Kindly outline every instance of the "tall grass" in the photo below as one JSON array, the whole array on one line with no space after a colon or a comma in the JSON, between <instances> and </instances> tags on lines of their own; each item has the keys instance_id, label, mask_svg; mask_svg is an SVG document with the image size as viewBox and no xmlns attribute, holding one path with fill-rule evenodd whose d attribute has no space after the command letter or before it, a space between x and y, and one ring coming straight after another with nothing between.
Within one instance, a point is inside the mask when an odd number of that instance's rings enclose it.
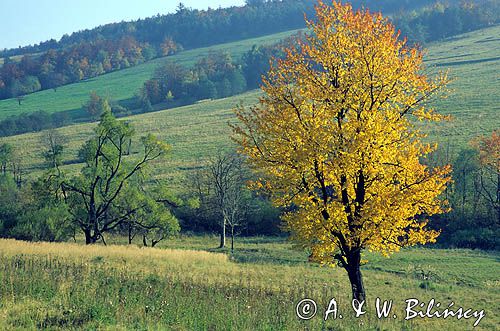
<instances>
[{"instance_id":1,"label":"tall grass","mask_svg":"<svg viewBox=\"0 0 500 331\"><path fill-rule=\"evenodd\" d=\"M453 300L460 305L486 309L487 315L477 329L493 330L500 320L493 312L498 311L499 284L494 282L494 273L499 271L498 256L463 250L409 250L401 252L401 259L379 260L368 257L374 264L372 269L365 268L364 272L369 298L367 313L363 318L355 319L349 308L350 293L347 278L342 270L325 268L307 264L304 254L290 250L289 244L264 238L242 240L239 247L241 254L256 255L252 262L238 262L239 257L196 250L141 248L133 246L83 246L76 244L27 243L13 240L0 240L0 329L82 329L223 330L404 330L468 330L473 322L461 320L415 320L408 322L403 321L403 299L415 297L425 301L433 297L442 302ZM373 303L376 296L395 300L396 312L401 318L379 320L375 317ZM458 285L440 265L440 260L451 269L458 269L466 263L478 263L478 268L463 268L462 272L480 275L485 280L471 280L470 284ZM306 297L315 299L318 304L318 316L309 321L301 321L295 315L295 306L299 300ZM345 314L343 319L323 321L320 316L333 296ZM405 266L413 265L425 259L431 264L420 266L426 270L433 268L441 277L432 277L425 287L417 268L405 270ZM204 242L207 249L213 246L211 237L183 237L183 245L197 247ZM294 264L280 263L289 254L303 257ZM273 260L259 263L259 256L276 250ZM465 256L453 264L454 256ZM179 239L168 244L174 246L180 243Z\"/></svg>"}]
</instances>

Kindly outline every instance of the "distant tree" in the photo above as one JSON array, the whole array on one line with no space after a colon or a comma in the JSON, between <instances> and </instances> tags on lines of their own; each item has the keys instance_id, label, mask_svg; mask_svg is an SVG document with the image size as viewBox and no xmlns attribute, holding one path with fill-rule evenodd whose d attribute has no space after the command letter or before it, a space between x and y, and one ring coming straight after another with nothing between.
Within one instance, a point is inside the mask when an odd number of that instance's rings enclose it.
<instances>
[{"instance_id":1,"label":"distant tree","mask_svg":"<svg viewBox=\"0 0 500 331\"><path fill-rule=\"evenodd\" d=\"M166 56L174 54L178 52L179 48L179 47L174 41L171 37L166 37L160 45L161 54L162 56Z\"/></svg>"},{"instance_id":2,"label":"distant tree","mask_svg":"<svg viewBox=\"0 0 500 331\"><path fill-rule=\"evenodd\" d=\"M232 95L236 95L241 93L247 90L247 83L245 78L243 74L240 69L237 69L232 72L229 75L228 79L231 85L231 93Z\"/></svg>"},{"instance_id":3,"label":"distant tree","mask_svg":"<svg viewBox=\"0 0 500 331\"><path fill-rule=\"evenodd\" d=\"M237 155L232 153L228 154L219 153L216 158L210 161L208 168L209 181L213 189L214 199L213 197L214 207L221 216L220 225L220 249L226 246L226 228L229 227L231 232L231 250L234 250L234 239L235 229L242 224L245 219L244 215L246 210L243 191L244 181L242 166L242 159Z\"/></svg>"},{"instance_id":4,"label":"distant tree","mask_svg":"<svg viewBox=\"0 0 500 331\"><path fill-rule=\"evenodd\" d=\"M480 192L496 213L496 217L497 225L500 225L500 129L495 131L489 136L480 137L477 141L473 142L473 145L476 146L479 151L479 158L481 167L480 180Z\"/></svg>"},{"instance_id":5,"label":"distant tree","mask_svg":"<svg viewBox=\"0 0 500 331\"><path fill-rule=\"evenodd\" d=\"M108 111L111 111L111 108L108 99L100 96L94 91L91 91L89 99L86 104L83 105L83 108L88 115L93 119L97 119L98 118L104 113Z\"/></svg>"},{"instance_id":6,"label":"distant tree","mask_svg":"<svg viewBox=\"0 0 500 331\"><path fill-rule=\"evenodd\" d=\"M64 84L65 80L64 74L56 72L51 72L53 73L49 73L48 78L47 88L51 88L56 92L58 87Z\"/></svg>"},{"instance_id":7,"label":"distant tree","mask_svg":"<svg viewBox=\"0 0 500 331\"><path fill-rule=\"evenodd\" d=\"M12 175L15 181L18 188L21 188L24 181L23 176L25 174L21 157L15 153L14 154L11 161Z\"/></svg>"},{"instance_id":8,"label":"distant tree","mask_svg":"<svg viewBox=\"0 0 500 331\"><path fill-rule=\"evenodd\" d=\"M41 136L40 140L45 149L42 154L49 168L57 170L59 173L59 168L62 163L62 156L64 148L63 141L64 143L64 139L58 131L50 129Z\"/></svg>"},{"instance_id":9,"label":"distant tree","mask_svg":"<svg viewBox=\"0 0 500 331\"><path fill-rule=\"evenodd\" d=\"M185 82L189 74L188 70L184 67L178 64L172 62L168 62L167 64L160 67L156 69L153 77L153 81L156 80L159 85L159 89L162 101L163 101L169 90L175 98L181 98L185 93ZM154 104L153 100L150 101Z\"/></svg>"},{"instance_id":10,"label":"distant tree","mask_svg":"<svg viewBox=\"0 0 500 331\"><path fill-rule=\"evenodd\" d=\"M157 57L157 53L155 47L151 45L149 43L145 45L144 45L142 50L142 54L145 60L148 61Z\"/></svg>"},{"instance_id":11,"label":"distant tree","mask_svg":"<svg viewBox=\"0 0 500 331\"><path fill-rule=\"evenodd\" d=\"M150 103L151 104L155 104L159 103L163 101L165 96L163 93L165 89L162 89L161 83L160 80L156 79L150 79L145 82L142 89L140 93L141 93L140 97L144 103L147 99Z\"/></svg>"},{"instance_id":12,"label":"distant tree","mask_svg":"<svg viewBox=\"0 0 500 331\"><path fill-rule=\"evenodd\" d=\"M23 101L25 100L25 96L23 95L19 95L14 98L17 100L19 106L21 106Z\"/></svg>"},{"instance_id":13,"label":"distant tree","mask_svg":"<svg viewBox=\"0 0 500 331\"><path fill-rule=\"evenodd\" d=\"M216 86L212 81L205 77L206 78L200 79L199 84L198 86L199 90L197 94L198 99L202 100L203 99L216 99L217 97L217 90Z\"/></svg>"},{"instance_id":14,"label":"distant tree","mask_svg":"<svg viewBox=\"0 0 500 331\"><path fill-rule=\"evenodd\" d=\"M230 81L226 78L222 79L217 85L217 95L220 97L224 98L232 95L232 90L233 88Z\"/></svg>"}]
</instances>

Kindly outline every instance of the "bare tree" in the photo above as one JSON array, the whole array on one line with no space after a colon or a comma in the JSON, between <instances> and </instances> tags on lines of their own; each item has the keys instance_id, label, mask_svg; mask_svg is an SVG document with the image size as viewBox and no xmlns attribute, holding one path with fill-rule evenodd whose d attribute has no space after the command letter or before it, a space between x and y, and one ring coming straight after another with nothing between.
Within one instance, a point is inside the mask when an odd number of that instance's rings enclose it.
<instances>
[{"instance_id":1,"label":"bare tree","mask_svg":"<svg viewBox=\"0 0 500 331\"><path fill-rule=\"evenodd\" d=\"M479 158L481 166L480 173L480 193L492 208L495 212L496 220L497 224L500 224L500 129L499 129L492 132L491 136L480 137L479 140L473 143L479 149Z\"/></svg>"},{"instance_id":2,"label":"bare tree","mask_svg":"<svg viewBox=\"0 0 500 331\"><path fill-rule=\"evenodd\" d=\"M235 228L241 225L245 218L244 211L245 213L243 190L243 185L244 179L242 166L243 162L241 157L234 153L227 154L219 153L216 158L210 161L209 170L210 182L212 183L216 206L221 215L220 228L220 249L226 246L226 228L229 227L231 232L231 249L234 250L234 240Z\"/></svg>"},{"instance_id":3,"label":"bare tree","mask_svg":"<svg viewBox=\"0 0 500 331\"><path fill-rule=\"evenodd\" d=\"M16 183L19 189L21 187L23 183L23 176L24 174L22 166L22 162L21 157L17 156L15 156L12 160L12 174Z\"/></svg>"},{"instance_id":4,"label":"bare tree","mask_svg":"<svg viewBox=\"0 0 500 331\"><path fill-rule=\"evenodd\" d=\"M247 215L248 205L244 196L244 192L242 188L242 178L237 178L240 180L234 182L229 185L226 197L225 205L223 209L223 215L225 216L226 226L230 229L231 243L231 252L235 251L234 250L234 244L235 230L243 225Z\"/></svg>"}]
</instances>

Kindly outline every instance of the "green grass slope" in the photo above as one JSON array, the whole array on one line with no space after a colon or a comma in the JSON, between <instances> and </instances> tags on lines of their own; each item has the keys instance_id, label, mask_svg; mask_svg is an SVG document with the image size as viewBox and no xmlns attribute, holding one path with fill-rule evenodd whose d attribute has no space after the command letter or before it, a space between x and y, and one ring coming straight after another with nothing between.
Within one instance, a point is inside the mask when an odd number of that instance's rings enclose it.
<instances>
[{"instance_id":1,"label":"green grass slope","mask_svg":"<svg viewBox=\"0 0 500 331\"><path fill-rule=\"evenodd\" d=\"M487 134L500 126L498 95L500 84L498 74L500 67L500 41L497 37L500 33L500 25L466 34L450 40L430 45L427 60L430 70L449 68L454 80L450 87L453 91L448 99L435 101L435 106L439 112L454 116L451 121L429 126L423 129L430 133L430 139L439 142L443 145L450 144L450 149L455 152L472 138L480 134ZM255 103L260 95L260 91L252 91L238 96L217 100L151 113L133 116L126 119L134 125L138 134L153 133L173 146L170 156L156 164L155 173L157 177L171 180L173 186L181 186L187 170L191 170L197 167L208 157L214 154L217 149L230 146L228 121L235 121L231 109L240 102L247 104ZM19 135L12 137L0 138L0 142L8 142L14 145L23 163L24 169L33 176L39 173L43 165L41 156L42 146L40 139L44 132ZM70 162L75 160L78 149L91 133L95 123L68 126L58 130L65 138L67 145L65 159ZM81 165L73 164L64 167L68 170L77 170Z\"/></svg>"},{"instance_id":2,"label":"green grass slope","mask_svg":"<svg viewBox=\"0 0 500 331\"><path fill-rule=\"evenodd\" d=\"M500 128L500 74L500 24L493 27L472 32L430 45L426 64L440 70L449 70L450 76L453 80L449 87L451 91L447 99L437 101L433 104L439 112L452 115L452 120L448 123L434 125L428 128L430 134L438 138L441 143L450 143L450 147L456 148L465 144L473 137L489 133L493 130Z\"/></svg>"},{"instance_id":3,"label":"green grass slope","mask_svg":"<svg viewBox=\"0 0 500 331\"><path fill-rule=\"evenodd\" d=\"M0 120L10 116L42 110L51 113L69 110L80 109L87 100L91 91L95 91L99 94L107 96L116 101L126 100L132 98L146 80L150 79L155 69L162 64L170 61L187 66L191 66L201 57L205 56L209 50L224 50L230 52L234 59L238 59L255 44L271 44L287 37L299 30L295 30L262 37L255 38L219 45L185 51L175 55L156 59L137 66L114 72L80 82L59 87L56 93L52 90L46 90L27 95L21 105L14 99L0 100Z\"/></svg>"}]
</instances>

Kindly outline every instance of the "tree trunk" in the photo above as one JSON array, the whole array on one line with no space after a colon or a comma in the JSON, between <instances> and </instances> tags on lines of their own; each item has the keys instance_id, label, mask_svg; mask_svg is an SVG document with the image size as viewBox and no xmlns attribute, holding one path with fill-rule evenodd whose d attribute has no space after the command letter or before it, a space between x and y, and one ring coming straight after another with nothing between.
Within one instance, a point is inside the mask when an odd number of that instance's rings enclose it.
<instances>
[{"instance_id":1,"label":"tree trunk","mask_svg":"<svg viewBox=\"0 0 500 331\"><path fill-rule=\"evenodd\" d=\"M88 230L84 230L85 236L85 240L87 245L96 243L98 239L98 236L94 234L94 235L91 234L91 230L89 228Z\"/></svg>"},{"instance_id":2,"label":"tree trunk","mask_svg":"<svg viewBox=\"0 0 500 331\"><path fill-rule=\"evenodd\" d=\"M226 219L224 216L221 228L220 239L220 244L219 248L224 248L226 243Z\"/></svg>"},{"instance_id":3,"label":"tree trunk","mask_svg":"<svg viewBox=\"0 0 500 331\"><path fill-rule=\"evenodd\" d=\"M92 238L90 229L84 229L85 239L86 244L88 245L92 243Z\"/></svg>"},{"instance_id":4,"label":"tree trunk","mask_svg":"<svg viewBox=\"0 0 500 331\"><path fill-rule=\"evenodd\" d=\"M128 231L128 243L129 245L132 244L132 226L129 222Z\"/></svg>"},{"instance_id":5,"label":"tree trunk","mask_svg":"<svg viewBox=\"0 0 500 331\"><path fill-rule=\"evenodd\" d=\"M360 270L361 254L359 250L349 254L347 261L348 262L347 269L349 279L351 284L352 292L352 297L360 302L365 300L366 296L365 295L365 291L362 278L362 275Z\"/></svg>"},{"instance_id":6,"label":"tree trunk","mask_svg":"<svg viewBox=\"0 0 500 331\"><path fill-rule=\"evenodd\" d=\"M231 228L231 253L233 253L234 249L234 228Z\"/></svg>"}]
</instances>

